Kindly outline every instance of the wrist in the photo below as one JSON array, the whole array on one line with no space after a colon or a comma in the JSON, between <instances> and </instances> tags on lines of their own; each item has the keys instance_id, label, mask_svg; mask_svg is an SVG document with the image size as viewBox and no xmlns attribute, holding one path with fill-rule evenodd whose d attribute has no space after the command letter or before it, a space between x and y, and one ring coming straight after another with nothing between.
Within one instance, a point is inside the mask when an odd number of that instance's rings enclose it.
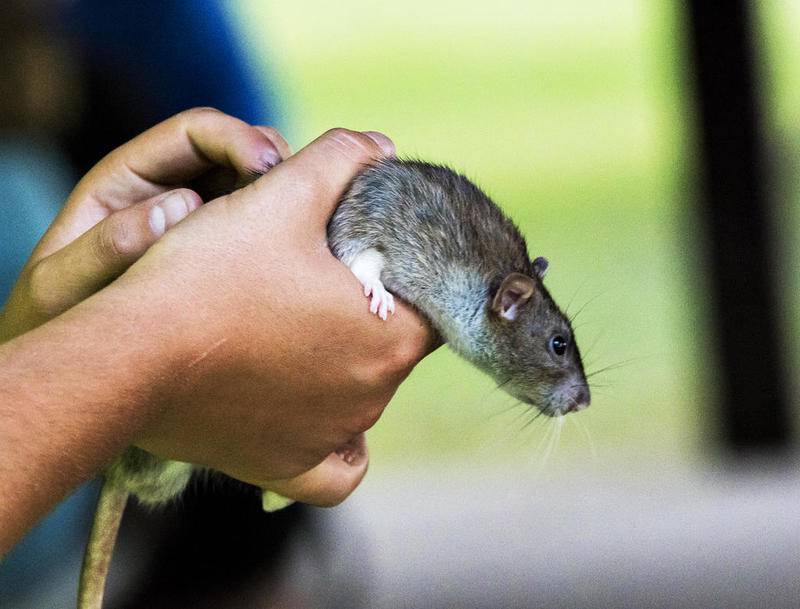
<instances>
[{"instance_id":1,"label":"wrist","mask_svg":"<svg viewBox=\"0 0 800 609\"><path fill-rule=\"evenodd\" d=\"M63 315L0 346L0 498L0 554L29 527L71 490L94 475L127 446L142 427L159 414L162 387L170 369L169 352L148 334L136 318L129 319L123 314L134 307L118 309L114 295L101 292Z\"/></svg>"}]
</instances>

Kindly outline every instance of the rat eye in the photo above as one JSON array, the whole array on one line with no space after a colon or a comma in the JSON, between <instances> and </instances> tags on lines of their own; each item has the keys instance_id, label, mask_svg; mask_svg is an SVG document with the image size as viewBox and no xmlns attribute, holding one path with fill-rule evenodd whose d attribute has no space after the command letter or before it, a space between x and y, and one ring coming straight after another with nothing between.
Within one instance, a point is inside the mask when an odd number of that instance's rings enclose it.
<instances>
[{"instance_id":1,"label":"rat eye","mask_svg":"<svg viewBox=\"0 0 800 609\"><path fill-rule=\"evenodd\" d=\"M558 335L551 338L550 342L550 346L553 351L556 355L561 356L565 354L567 346L567 340L562 336Z\"/></svg>"}]
</instances>

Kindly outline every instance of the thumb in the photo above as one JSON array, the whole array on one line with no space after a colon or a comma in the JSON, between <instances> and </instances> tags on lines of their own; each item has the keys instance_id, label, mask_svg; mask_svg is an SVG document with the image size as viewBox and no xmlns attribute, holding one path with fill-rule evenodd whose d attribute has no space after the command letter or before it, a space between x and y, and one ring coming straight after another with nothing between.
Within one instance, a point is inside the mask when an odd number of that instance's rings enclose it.
<instances>
[{"instance_id":1,"label":"thumb","mask_svg":"<svg viewBox=\"0 0 800 609\"><path fill-rule=\"evenodd\" d=\"M328 131L250 185L253 199L268 205L270 201L293 201L292 209L307 222L325 225L354 178L368 166L382 159L395 157L395 146L387 136L374 131L360 132L337 128Z\"/></svg>"},{"instance_id":2,"label":"thumb","mask_svg":"<svg viewBox=\"0 0 800 609\"><path fill-rule=\"evenodd\" d=\"M30 285L31 295L39 310L49 318L56 316L99 290L121 274L138 259L169 229L202 204L200 196L188 189L178 189L157 196L116 212L95 225L79 237L61 249L38 262L31 271Z\"/></svg>"}]
</instances>

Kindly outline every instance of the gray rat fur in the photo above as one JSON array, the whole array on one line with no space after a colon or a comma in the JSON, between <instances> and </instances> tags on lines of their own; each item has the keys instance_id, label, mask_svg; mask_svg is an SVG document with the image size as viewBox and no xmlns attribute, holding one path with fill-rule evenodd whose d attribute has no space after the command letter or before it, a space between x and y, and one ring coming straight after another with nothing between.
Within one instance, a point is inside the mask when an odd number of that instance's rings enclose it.
<instances>
[{"instance_id":1,"label":"gray rat fur","mask_svg":"<svg viewBox=\"0 0 800 609\"><path fill-rule=\"evenodd\" d=\"M504 390L552 417L589 406L590 396L580 356L569 321L559 309L541 281L548 266L545 258L530 259L524 238L510 219L473 183L448 168L417 161L383 160L367 168L355 179L327 226L330 251L352 270L373 297L373 311L385 318L393 308L392 293L416 307L455 351L497 380ZM78 609L100 609L106 573L116 533L128 495L133 494L145 505L159 505L182 493L197 466L161 459L132 446L108 469L82 571ZM552 340L557 337L565 341L563 354L554 353Z\"/></svg>"}]
</instances>

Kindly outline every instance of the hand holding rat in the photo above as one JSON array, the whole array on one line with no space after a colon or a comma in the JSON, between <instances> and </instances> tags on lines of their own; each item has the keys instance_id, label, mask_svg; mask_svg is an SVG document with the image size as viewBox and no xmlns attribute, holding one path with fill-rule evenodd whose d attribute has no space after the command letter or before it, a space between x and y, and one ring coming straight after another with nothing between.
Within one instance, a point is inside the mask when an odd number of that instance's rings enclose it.
<instances>
[{"instance_id":1,"label":"hand holding rat","mask_svg":"<svg viewBox=\"0 0 800 609\"><path fill-rule=\"evenodd\" d=\"M66 310L95 292L127 269L166 231L202 204L199 193L184 187L202 181L252 179L254 174L265 171L290 155L288 144L276 130L262 126L252 127L241 121L211 109L199 108L173 117L111 153L93 168L78 185L28 261L0 318L0 341L8 340L33 328ZM366 469L366 451L349 452L354 466L337 475L331 475L343 468L340 459L333 457L296 479L278 481L267 487L306 502L324 505L339 502L357 485Z\"/></svg>"},{"instance_id":2,"label":"hand holding rat","mask_svg":"<svg viewBox=\"0 0 800 609\"><path fill-rule=\"evenodd\" d=\"M152 252L125 277L51 321L0 347L0 491L0 552L76 484L88 477L135 439L165 457L190 458L302 500L334 504L354 489L367 467L357 435L375 420L401 379L430 346L430 332L418 317L402 306L394 322L381 328L364 310L353 276L328 253L324 240L325 221L349 179L382 150L364 135L336 130L312 144L280 179L263 182L202 208L204 218ZM185 113L149 131L103 160L81 183L29 262L0 323L5 338L31 329L110 281L157 238L160 225L148 215L166 192L214 166L205 157L215 158L228 167L251 169L258 157L224 146L208 151L193 135L198 121L234 126L225 115L205 110ZM352 440L356 467L343 468L337 455L320 460ZM130 165L157 154L176 163ZM225 341L207 354L209 337L223 330ZM225 281L215 284L216 253L224 264ZM238 144L260 138L251 132L233 138ZM256 152L276 146L266 138L252 148ZM225 142L226 127L204 142ZM295 244L279 229L288 218ZM165 211L163 230L178 220ZM193 169L170 177L164 168ZM281 325L284 319L297 321L290 329ZM196 203L193 192L180 191ZM159 140L173 145L159 149ZM294 481L285 478L306 471ZM341 475L330 475L331 464Z\"/></svg>"},{"instance_id":3,"label":"hand holding rat","mask_svg":"<svg viewBox=\"0 0 800 609\"><path fill-rule=\"evenodd\" d=\"M126 301L145 299L136 310L158 310L158 318L140 321L159 333L171 329L164 345L176 359L171 370L176 379L165 388L170 406L141 431L134 443L159 456L206 465L261 486L305 472L372 425L412 365L432 346L429 328L407 307L402 307L389 325L367 315L358 281L330 252L326 243L327 220L354 176L375 159L394 150L384 137L334 129L247 187L209 203L168 233L109 290L108 297ZM162 286L181 285L179 294Z\"/></svg>"}]
</instances>

